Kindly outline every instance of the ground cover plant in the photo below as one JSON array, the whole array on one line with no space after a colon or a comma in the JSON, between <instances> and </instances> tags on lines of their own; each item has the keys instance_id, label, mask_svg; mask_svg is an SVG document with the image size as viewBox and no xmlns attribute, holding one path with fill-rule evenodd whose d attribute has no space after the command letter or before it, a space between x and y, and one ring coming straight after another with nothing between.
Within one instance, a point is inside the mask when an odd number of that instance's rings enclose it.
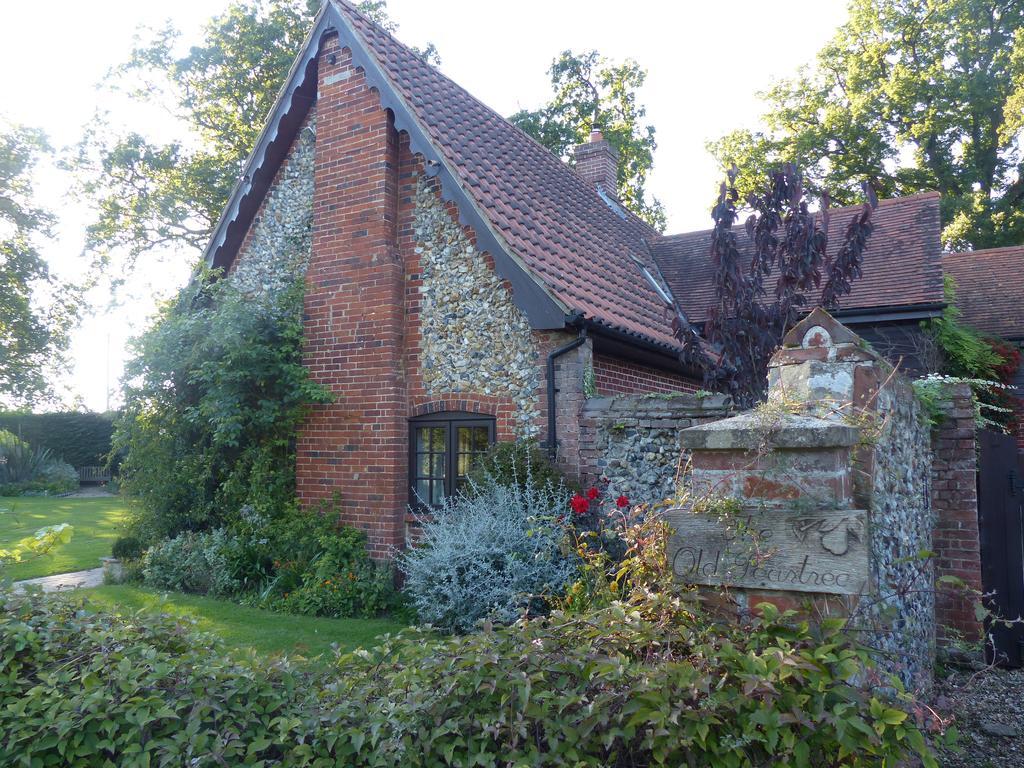
<instances>
[{"instance_id":1,"label":"ground cover plant","mask_svg":"<svg viewBox=\"0 0 1024 768\"><path fill-rule=\"evenodd\" d=\"M100 558L110 555L111 546L118 536L127 511L125 501L116 497L81 498L77 497L20 497L16 498L0 498L0 550L46 526L68 524L74 528L76 534L67 544L40 557L8 566L3 572L3 576L16 580L32 578L100 567Z\"/></svg>"},{"instance_id":2,"label":"ground cover plant","mask_svg":"<svg viewBox=\"0 0 1024 768\"><path fill-rule=\"evenodd\" d=\"M199 532L187 531L144 548L139 540L125 536L114 545L127 556L125 564L126 581L139 583L153 589L227 598L248 605L299 615L372 618L402 611L402 602L394 584L394 572L390 564L377 562L368 555L365 532L339 523L338 512L330 504L306 511L293 505L274 518L246 506L232 526Z\"/></svg>"},{"instance_id":3,"label":"ground cover plant","mask_svg":"<svg viewBox=\"0 0 1024 768\"><path fill-rule=\"evenodd\" d=\"M0 753L7 764L80 766L173 764L411 766L530 765L893 766L916 753L935 766L905 701L885 697L868 667L867 656L827 624L818 632L765 608L763 617L738 626L716 625L667 595L645 606L616 603L596 611L539 618L459 636L417 630L339 658L333 672L225 653L219 643L165 616L128 617L83 610L75 597L0 593Z\"/></svg>"}]
</instances>

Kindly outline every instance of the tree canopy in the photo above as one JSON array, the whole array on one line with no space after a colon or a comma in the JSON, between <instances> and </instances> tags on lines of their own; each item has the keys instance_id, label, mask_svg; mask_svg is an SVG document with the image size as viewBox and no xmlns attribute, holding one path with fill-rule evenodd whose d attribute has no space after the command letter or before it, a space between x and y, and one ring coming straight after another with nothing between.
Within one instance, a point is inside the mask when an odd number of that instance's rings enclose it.
<instances>
[{"instance_id":1,"label":"tree canopy","mask_svg":"<svg viewBox=\"0 0 1024 768\"><path fill-rule=\"evenodd\" d=\"M86 197L94 202L98 214L88 230L87 248L103 266L117 253L123 260L122 266L131 269L138 258L166 245L197 251L206 244L264 124L321 3L316 0L236 0L206 24L200 43L180 52L180 31L170 22L161 29L141 30L129 59L110 73L107 86L168 113L182 128L180 139L162 142L134 131L116 132L101 114L90 126L73 162ZM388 17L385 0L366 0L358 8L391 32L398 28ZM417 51L432 64L440 61L434 46Z\"/></svg>"},{"instance_id":2,"label":"tree canopy","mask_svg":"<svg viewBox=\"0 0 1024 768\"><path fill-rule=\"evenodd\" d=\"M742 196L753 190L758 180L781 162L792 162L804 169L808 192L816 198L827 188L839 205L855 203L862 180L869 179L882 198L935 190L943 194L944 242L953 249L980 248L1024 242L1024 156L1020 142L1024 128L1024 5L1017 0L851 0L849 19L818 54L816 64L781 82L763 95L768 104L764 131L736 130L709 146L726 168L734 162L739 169L737 184Z\"/></svg>"},{"instance_id":3,"label":"tree canopy","mask_svg":"<svg viewBox=\"0 0 1024 768\"><path fill-rule=\"evenodd\" d=\"M653 164L653 152L656 148L654 126L644 123L646 108L637 101L637 92L646 79L646 71L630 58L618 65L593 50L580 53L565 50L554 60L549 70L554 95L551 101L536 110L520 110L508 119L532 136L562 159L572 163L572 147L587 141L592 130L599 129L612 146L619 152L618 197L625 207L660 231L665 228L665 215L661 202L647 196L645 189L647 178Z\"/></svg>"},{"instance_id":4,"label":"tree canopy","mask_svg":"<svg viewBox=\"0 0 1024 768\"><path fill-rule=\"evenodd\" d=\"M46 372L60 361L68 343L67 332L75 317L74 306L68 289L53 277L38 249L40 240L47 237L53 220L51 214L38 207L34 201L31 174L39 158L50 151L44 135L39 130L0 123L0 403L17 406L36 402L50 392Z\"/></svg>"}]
</instances>

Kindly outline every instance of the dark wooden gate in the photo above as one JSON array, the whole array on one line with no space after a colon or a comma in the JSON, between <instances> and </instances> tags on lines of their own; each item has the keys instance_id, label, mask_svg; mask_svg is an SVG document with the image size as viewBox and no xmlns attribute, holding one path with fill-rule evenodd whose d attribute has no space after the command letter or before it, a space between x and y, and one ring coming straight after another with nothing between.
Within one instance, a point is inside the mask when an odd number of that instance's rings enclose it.
<instances>
[{"instance_id":1,"label":"dark wooden gate","mask_svg":"<svg viewBox=\"0 0 1024 768\"><path fill-rule=\"evenodd\" d=\"M1024 618L1024 520L1021 515L1024 504L1024 472L1014 437L985 430L979 433L978 496L983 591L992 595L987 606L996 616L1007 619ZM1024 623L1008 627L996 621L988 627L994 646L985 648L989 660L1016 667L1024 665Z\"/></svg>"}]
</instances>

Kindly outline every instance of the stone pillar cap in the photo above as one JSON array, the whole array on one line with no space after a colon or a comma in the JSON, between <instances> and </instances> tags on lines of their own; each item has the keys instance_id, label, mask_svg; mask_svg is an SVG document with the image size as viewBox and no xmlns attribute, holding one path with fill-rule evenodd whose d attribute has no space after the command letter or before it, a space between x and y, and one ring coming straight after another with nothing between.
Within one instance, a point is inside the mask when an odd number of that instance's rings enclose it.
<instances>
[{"instance_id":1,"label":"stone pillar cap","mask_svg":"<svg viewBox=\"0 0 1024 768\"><path fill-rule=\"evenodd\" d=\"M805 348L825 346L833 346L841 344L862 344L860 337L838 321L822 308L817 307L787 332L782 341L782 346L789 348L796 347Z\"/></svg>"},{"instance_id":2,"label":"stone pillar cap","mask_svg":"<svg viewBox=\"0 0 1024 768\"><path fill-rule=\"evenodd\" d=\"M762 448L816 449L821 448L848 447L856 445L859 439L859 428L811 416L787 414L771 423L763 414L748 412L727 419L691 427L681 431L680 440L682 447L694 450L752 450Z\"/></svg>"}]
</instances>

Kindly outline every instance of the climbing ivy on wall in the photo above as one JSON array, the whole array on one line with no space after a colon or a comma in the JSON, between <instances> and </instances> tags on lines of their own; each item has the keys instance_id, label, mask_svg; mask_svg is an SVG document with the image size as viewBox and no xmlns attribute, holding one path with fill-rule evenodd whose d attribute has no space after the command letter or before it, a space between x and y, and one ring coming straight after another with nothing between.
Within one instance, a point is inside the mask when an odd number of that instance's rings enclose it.
<instances>
[{"instance_id":1,"label":"climbing ivy on wall","mask_svg":"<svg viewBox=\"0 0 1024 768\"><path fill-rule=\"evenodd\" d=\"M941 317L933 319L922 324L924 330L935 342L942 356L941 377L933 377L928 381L941 383L956 380L968 383L974 393L979 409L978 425L1013 430L1021 417L1020 402L1006 389L1020 365L1021 353L1015 347L1001 340L986 336L963 322L957 304L956 282L952 276L946 275L944 283L945 308ZM930 382L925 381L925 390Z\"/></svg>"},{"instance_id":2,"label":"climbing ivy on wall","mask_svg":"<svg viewBox=\"0 0 1024 768\"><path fill-rule=\"evenodd\" d=\"M309 404L327 400L326 390L311 381L302 361L302 278L295 279L282 290L255 294L232 280L216 280L212 273L196 279L177 300L165 306L153 327L134 343L134 356L126 366L125 407L116 423L114 446L123 453L122 488L137 499L132 526L145 541L173 536L185 530L204 530L229 522L247 506L271 515L294 503L295 435Z\"/></svg>"}]
</instances>

